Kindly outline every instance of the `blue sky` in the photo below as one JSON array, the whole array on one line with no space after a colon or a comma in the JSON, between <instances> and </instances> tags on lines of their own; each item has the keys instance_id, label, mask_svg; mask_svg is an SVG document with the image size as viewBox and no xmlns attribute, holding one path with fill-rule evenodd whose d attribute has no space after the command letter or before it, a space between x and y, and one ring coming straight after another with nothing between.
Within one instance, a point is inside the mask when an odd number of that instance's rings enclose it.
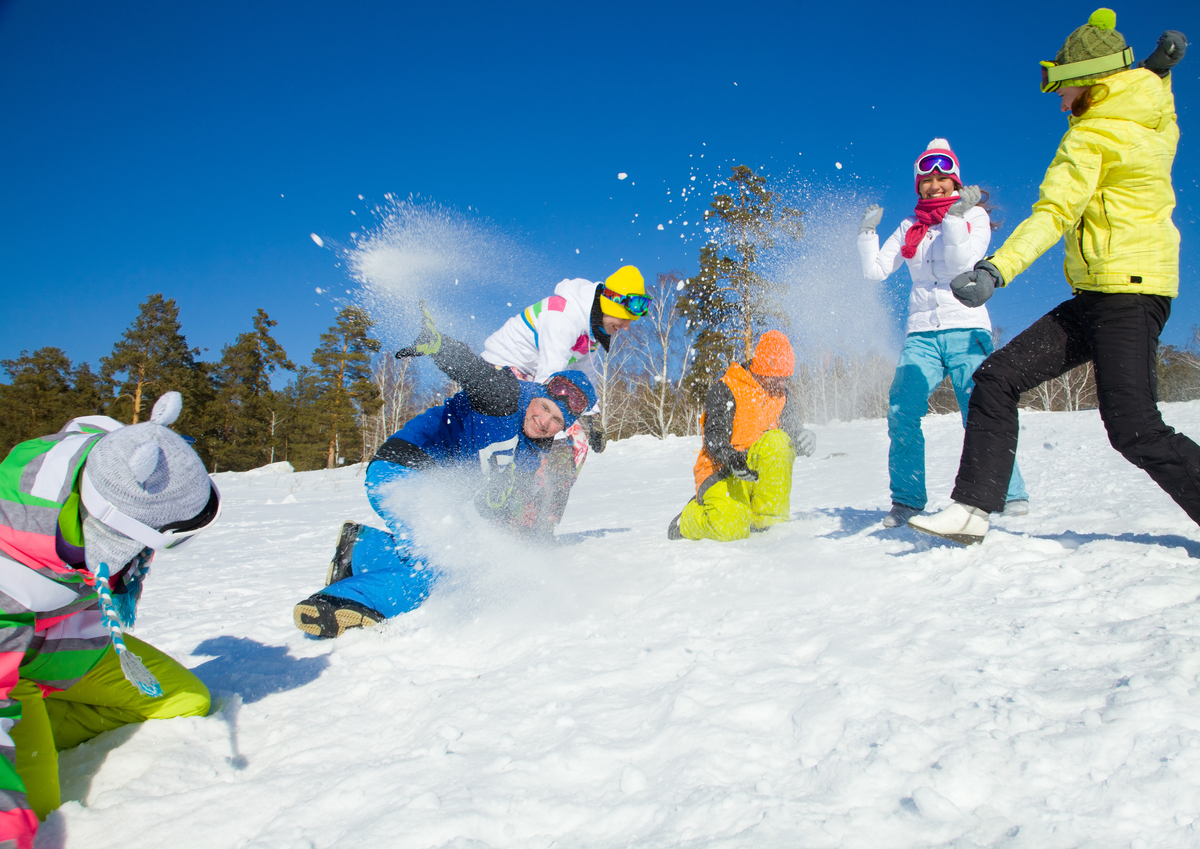
<instances>
[{"instance_id":1,"label":"blue sky","mask_svg":"<svg viewBox=\"0 0 1200 849\"><path fill-rule=\"evenodd\" d=\"M711 181L737 162L761 168L785 191L824 195L849 208L880 201L888 231L913 205L911 163L930 138L944 134L959 153L967 180L990 188L1006 222L1001 238L1026 214L1065 125L1056 97L1037 91L1038 66L1095 7L1087 3L999 3L914 6L894 3L458 3L79 2L0 0L0 286L5 294L3 357L50 344L94 365L110 348L148 294L160 291L178 301L187 338L214 360L261 306L279 321L277 336L296 361L305 363L345 294L356 287L331 245L349 245L349 232L373 227L370 209L391 196L435 202L519 249L526 260L462 282L489 306L467 337L478 337L566 275L599 279L629 261L649 275L674 268L694 272L700 237L693 224L711 195ZM1184 343L1200 320L1199 49L1174 74L1182 134L1174 175L1183 248L1181 293L1163 341ZM994 322L1013 335L1067 295L1058 256L1049 254L990 303ZM1200 37L1200 3L1118 4L1118 27L1142 58L1165 27ZM685 212L678 190L704 182Z\"/></svg>"}]
</instances>

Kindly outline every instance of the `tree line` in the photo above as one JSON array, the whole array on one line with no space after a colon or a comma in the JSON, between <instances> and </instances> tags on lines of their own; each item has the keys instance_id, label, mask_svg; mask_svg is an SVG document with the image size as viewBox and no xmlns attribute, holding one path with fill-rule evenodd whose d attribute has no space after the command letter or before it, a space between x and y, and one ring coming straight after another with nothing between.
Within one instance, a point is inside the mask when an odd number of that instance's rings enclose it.
<instances>
[{"instance_id":1,"label":"tree line","mask_svg":"<svg viewBox=\"0 0 1200 849\"><path fill-rule=\"evenodd\" d=\"M210 470L246 470L278 460L289 460L298 470L328 467L363 457L364 424L385 406L385 391L380 388L379 342L370 335L373 323L366 311L354 305L343 309L311 355L312 365L297 368L271 332L277 323L260 308L252 318L252 330L239 334L232 344L225 345L217 363L198 360L199 350L188 345L181 326L176 302L160 293L149 296L108 356L101 358L98 374L85 362L75 367L62 349L48 346L0 362L11 382L0 385L0 450L6 452L19 441L57 431L70 417L104 414L133 425L144 420L157 397L170 389L181 392L185 407L174 428L191 441ZM295 372L283 390L271 388L271 375L280 370ZM421 403L415 395L402 397L401 406ZM385 387L395 399L395 386ZM404 417L403 409L388 413Z\"/></svg>"},{"instance_id":2,"label":"tree line","mask_svg":"<svg viewBox=\"0 0 1200 849\"><path fill-rule=\"evenodd\" d=\"M0 385L0 451L6 453L16 442L56 431L71 417L104 414L132 424L144 419L157 396L170 389L182 392L185 407L175 429L189 438L211 471L241 471L284 459L298 470L329 468L366 459L409 419L456 390L453 384L423 385L411 361L394 359L372 335L373 319L361 306L345 306L312 353L310 365L297 368L270 331L278 324L259 308L251 320L252 328L224 347L218 362L203 362L184 337L175 300L153 293L95 372L86 361L74 366L61 348L47 346L0 363L11 382ZM703 219L708 239L700 252L700 271L690 277L677 270L659 273L647 290L652 297L649 313L613 339L609 353L601 359L597 385L601 422L609 438L698 434L705 393L732 362L749 360L761 331L793 325L783 300L787 288L763 268L780 241L803 239L802 211L783 204L764 176L740 164L714 186L715 194ZM875 352L816 352L799 364L790 390L799 395L808 422L885 417L895 361ZM1024 395L1021 406L1049 411L1095 408L1095 382L1089 363ZM1166 401L1200 399L1200 355L1190 348L1162 346L1158 363L1159 398ZM931 412L953 412L958 405L947 381L930 399ZM283 389L271 388L276 371L294 374ZM1191 348L1200 346L1198 331Z\"/></svg>"}]
</instances>

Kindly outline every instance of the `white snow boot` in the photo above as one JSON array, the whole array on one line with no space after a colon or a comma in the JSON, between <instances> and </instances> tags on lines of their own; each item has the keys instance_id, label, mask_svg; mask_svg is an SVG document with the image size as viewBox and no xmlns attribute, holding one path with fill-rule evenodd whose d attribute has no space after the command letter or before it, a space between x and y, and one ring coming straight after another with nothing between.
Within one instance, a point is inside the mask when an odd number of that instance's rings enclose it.
<instances>
[{"instance_id":1,"label":"white snow boot","mask_svg":"<svg viewBox=\"0 0 1200 849\"><path fill-rule=\"evenodd\" d=\"M1020 499L1007 502L1001 515L1008 516L1023 516L1028 514L1030 510L1028 499Z\"/></svg>"},{"instance_id":2,"label":"white snow boot","mask_svg":"<svg viewBox=\"0 0 1200 849\"><path fill-rule=\"evenodd\" d=\"M922 532L966 545L981 543L989 528L989 514L981 509L953 501L949 507L933 515L914 517L908 521L909 527Z\"/></svg>"}]
</instances>

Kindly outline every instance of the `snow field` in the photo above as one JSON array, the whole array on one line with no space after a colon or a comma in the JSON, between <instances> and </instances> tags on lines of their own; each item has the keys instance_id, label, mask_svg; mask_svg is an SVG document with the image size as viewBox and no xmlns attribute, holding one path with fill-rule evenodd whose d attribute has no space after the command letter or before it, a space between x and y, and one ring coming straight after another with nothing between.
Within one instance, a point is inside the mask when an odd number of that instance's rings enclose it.
<instances>
[{"instance_id":1,"label":"snow field","mask_svg":"<svg viewBox=\"0 0 1200 849\"><path fill-rule=\"evenodd\" d=\"M887 507L886 424L880 419L817 427L818 453L795 464L791 522L738 543L669 542L664 529L692 493L691 469L699 439L626 439L589 458L558 533L562 546L528 549L485 526L465 508L431 492L421 506L420 541L451 565L426 605L380 629L317 642L293 628L291 606L319 588L342 520L378 522L365 499L360 468L297 474L271 472L217 475L226 503L220 524L189 546L156 560L136 633L195 669L215 693L212 716L125 728L61 755L65 805L43 827L38 847L473 847L1188 847L1200 843L1193 820L1200 807L1199 653L1200 533L1143 473L1111 451L1096 413L1022 414L1020 460L1033 499L1028 517L997 518L984 545L965 548L878 525ZM931 510L947 504L962 439L957 414L926 418ZM1163 406L1168 423L1200 435L1200 403Z\"/></svg>"}]
</instances>

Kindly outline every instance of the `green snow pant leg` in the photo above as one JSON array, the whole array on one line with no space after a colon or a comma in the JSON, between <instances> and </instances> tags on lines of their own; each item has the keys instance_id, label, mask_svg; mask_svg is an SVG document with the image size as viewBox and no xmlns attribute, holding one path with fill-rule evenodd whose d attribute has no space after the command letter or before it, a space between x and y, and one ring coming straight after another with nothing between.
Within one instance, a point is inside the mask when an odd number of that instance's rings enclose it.
<instances>
[{"instance_id":1,"label":"green snow pant leg","mask_svg":"<svg viewBox=\"0 0 1200 849\"><path fill-rule=\"evenodd\" d=\"M686 505L680 519L680 532L686 538L695 540L706 539L729 541L748 538L753 529L762 530L790 518L790 496L795 453L788 435L782 430L774 429L765 433L747 452L747 466L759 474L758 481L751 483L728 477L719 480Z\"/></svg>"},{"instance_id":2,"label":"green snow pant leg","mask_svg":"<svg viewBox=\"0 0 1200 849\"><path fill-rule=\"evenodd\" d=\"M102 732L145 720L207 715L210 705L210 694L206 687L195 675L172 658L144 642L127 634L125 638L126 645L158 680L164 695L156 699L145 695L124 677L116 651L111 648L91 671L67 690L49 694L46 698L46 707L58 752L90 740Z\"/></svg>"},{"instance_id":3,"label":"green snow pant leg","mask_svg":"<svg viewBox=\"0 0 1200 849\"><path fill-rule=\"evenodd\" d=\"M24 784L31 809L43 820L60 805L60 796L57 753L86 742L103 732L145 720L207 715L210 705L209 691L196 676L172 658L127 633L124 639L129 649L140 658L162 687L164 695L158 699L145 696L125 679L115 650L110 647L96 666L67 690L44 694L36 683L22 678L12 693L22 704L22 719L11 731L16 749L16 769Z\"/></svg>"},{"instance_id":4,"label":"green snow pant leg","mask_svg":"<svg viewBox=\"0 0 1200 849\"><path fill-rule=\"evenodd\" d=\"M15 769L25 786L27 802L40 821L44 819L60 805L57 751L41 689L32 681L21 678L11 691L11 697L21 703L21 721L9 732L15 746L16 756Z\"/></svg>"},{"instance_id":5,"label":"green snow pant leg","mask_svg":"<svg viewBox=\"0 0 1200 849\"><path fill-rule=\"evenodd\" d=\"M795 452L788 434L779 428L765 432L748 450L747 466L759 474L759 480L748 485L751 514L751 527L755 530L764 530L772 525L790 520L790 499Z\"/></svg>"}]
</instances>

